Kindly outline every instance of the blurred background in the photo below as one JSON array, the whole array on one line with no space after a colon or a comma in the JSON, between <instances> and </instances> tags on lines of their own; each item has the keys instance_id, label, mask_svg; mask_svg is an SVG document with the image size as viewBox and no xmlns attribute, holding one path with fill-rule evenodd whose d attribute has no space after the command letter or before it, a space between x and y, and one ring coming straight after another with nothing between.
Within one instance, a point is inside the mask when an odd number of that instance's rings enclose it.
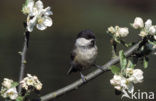
<instances>
[{"instance_id":1,"label":"blurred background","mask_svg":"<svg viewBox=\"0 0 156 101\"><path fill-rule=\"evenodd\" d=\"M54 91L67 85L80 78L79 72L67 77L66 73L70 66L70 53L73 47L74 41L77 33L85 29L90 29L96 34L97 44L99 48L99 53L96 62L98 65L102 65L111 59L111 46L109 42L109 38L106 34L107 27L114 25L118 25L122 27L126 27L126 26L130 28L130 33L129 37L125 40L129 41L131 40L135 41L138 40L136 31L135 31L130 27L130 23L132 23L135 17L140 16L145 20L149 18L153 19L153 24L156 24L156 0L43 0L45 7L51 6L52 10L54 14L52 17L54 23L52 27L44 31L39 31L35 29L31 34L30 40L30 44L27 55L27 59L26 72L35 75L37 75L43 84L41 95ZM17 81L18 79L20 67L20 55L17 53L22 50L23 44L23 22L27 17L21 13L21 8L25 0L0 0L0 61L0 81L2 82L3 78L6 77ZM55 101L106 101L121 101L121 96L115 96L113 86L111 86L109 80L114 76L109 72L107 72L77 90L55 99ZM136 91L139 89L145 92L156 92L156 75L155 56L150 55L149 68L144 70L144 74L145 78L143 83L135 86ZM94 67L82 73L86 74L96 69L95 67ZM143 68L141 64L135 68ZM127 99L123 99L123 101L131 101Z\"/></svg>"}]
</instances>

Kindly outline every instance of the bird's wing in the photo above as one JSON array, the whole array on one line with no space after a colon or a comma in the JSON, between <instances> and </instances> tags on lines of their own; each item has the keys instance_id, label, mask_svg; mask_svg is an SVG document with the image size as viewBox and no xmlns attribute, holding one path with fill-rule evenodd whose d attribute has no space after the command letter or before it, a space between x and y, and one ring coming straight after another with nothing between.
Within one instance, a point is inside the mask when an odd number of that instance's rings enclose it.
<instances>
[{"instance_id":1,"label":"bird's wing","mask_svg":"<svg viewBox=\"0 0 156 101\"><path fill-rule=\"evenodd\" d=\"M73 62L76 55L75 51L73 50L71 53L70 57L71 59L71 66L68 71L67 74L70 75L73 71Z\"/></svg>"}]
</instances>

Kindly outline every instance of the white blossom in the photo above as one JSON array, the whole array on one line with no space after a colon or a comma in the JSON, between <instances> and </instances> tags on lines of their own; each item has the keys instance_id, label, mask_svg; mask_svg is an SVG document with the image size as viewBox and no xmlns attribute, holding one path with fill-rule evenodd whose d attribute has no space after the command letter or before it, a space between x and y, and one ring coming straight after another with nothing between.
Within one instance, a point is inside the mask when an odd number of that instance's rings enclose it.
<instances>
[{"instance_id":1,"label":"white blossom","mask_svg":"<svg viewBox=\"0 0 156 101\"><path fill-rule=\"evenodd\" d=\"M0 92L2 97L5 98L10 98L11 100L15 100L18 96L17 90L14 84L17 83L12 80L7 78L4 78L3 82L2 83L1 91Z\"/></svg>"},{"instance_id":2,"label":"white blossom","mask_svg":"<svg viewBox=\"0 0 156 101\"><path fill-rule=\"evenodd\" d=\"M23 10L23 13L28 15L27 20L27 30L30 32L32 32L35 25L36 25L37 29L42 30L44 30L48 27L52 26L53 23L51 18L49 16L53 14L50 10L52 8L48 7L44 8L44 6L41 0L39 0L35 2L32 0L28 0L26 5L24 6L22 12Z\"/></svg>"},{"instance_id":3,"label":"white blossom","mask_svg":"<svg viewBox=\"0 0 156 101\"><path fill-rule=\"evenodd\" d=\"M144 27L144 23L142 18L140 17L136 17L133 24L132 23L133 28L138 29L139 28L143 28Z\"/></svg>"},{"instance_id":4,"label":"white blossom","mask_svg":"<svg viewBox=\"0 0 156 101\"><path fill-rule=\"evenodd\" d=\"M117 26L113 27L112 26L108 28L108 32L112 33L112 35L114 35L116 37L126 37L129 33L129 31L127 27L121 27Z\"/></svg>"},{"instance_id":5,"label":"white blossom","mask_svg":"<svg viewBox=\"0 0 156 101\"><path fill-rule=\"evenodd\" d=\"M34 0L26 0L26 2L23 7L22 10L23 13L26 14L26 15L31 13L32 11L33 13Z\"/></svg>"},{"instance_id":6,"label":"white blossom","mask_svg":"<svg viewBox=\"0 0 156 101\"><path fill-rule=\"evenodd\" d=\"M152 26L152 21L153 20L149 19L145 22L145 28L146 32L150 34L151 35L152 35L156 34L156 28L153 24Z\"/></svg>"},{"instance_id":7,"label":"white blossom","mask_svg":"<svg viewBox=\"0 0 156 101\"><path fill-rule=\"evenodd\" d=\"M152 21L153 20L149 19L145 22L145 28L148 29L152 26Z\"/></svg>"},{"instance_id":8,"label":"white blossom","mask_svg":"<svg viewBox=\"0 0 156 101\"><path fill-rule=\"evenodd\" d=\"M121 84L120 83L121 87L125 89L128 88L127 85L128 82L127 82L126 78L122 77L121 82L120 80Z\"/></svg>"},{"instance_id":9,"label":"white blossom","mask_svg":"<svg viewBox=\"0 0 156 101\"><path fill-rule=\"evenodd\" d=\"M31 85L33 87L37 90L41 90L42 88L42 84L38 79L36 76L32 76L31 74L27 74L27 78L26 76L20 83L23 89L24 88L26 90L28 90Z\"/></svg>"},{"instance_id":10,"label":"white blossom","mask_svg":"<svg viewBox=\"0 0 156 101\"><path fill-rule=\"evenodd\" d=\"M132 78L134 78L133 82L136 83L142 83L143 81L143 77L144 79L143 75L143 71L140 69L135 69L133 72Z\"/></svg>"},{"instance_id":11,"label":"white blossom","mask_svg":"<svg viewBox=\"0 0 156 101\"><path fill-rule=\"evenodd\" d=\"M128 28L124 27L123 28L119 28L118 32L121 37L126 37L129 33L129 32Z\"/></svg>"},{"instance_id":12,"label":"white blossom","mask_svg":"<svg viewBox=\"0 0 156 101\"><path fill-rule=\"evenodd\" d=\"M115 88L115 89L119 91L121 91L122 87L119 85L113 87Z\"/></svg>"},{"instance_id":13,"label":"white blossom","mask_svg":"<svg viewBox=\"0 0 156 101\"><path fill-rule=\"evenodd\" d=\"M121 83L121 81L122 77L118 75L114 75L113 79L110 80L110 83L115 86L122 84Z\"/></svg>"},{"instance_id":14,"label":"white blossom","mask_svg":"<svg viewBox=\"0 0 156 101\"><path fill-rule=\"evenodd\" d=\"M132 75L133 74L133 70L135 69L131 68L126 68L126 74L128 75Z\"/></svg>"},{"instance_id":15,"label":"white blossom","mask_svg":"<svg viewBox=\"0 0 156 101\"><path fill-rule=\"evenodd\" d=\"M42 84L38 83L35 85L35 87L38 91L42 89Z\"/></svg>"},{"instance_id":16,"label":"white blossom","mask_svg":"<svg viewBox=\"0 0 156 101\"><path fill-rule=\"evenodd\" d=\"M143 18L137 17L135 18L137 19L135 19L133 24L132 24L135 29L142 28L139 34L139 36L141 36L143 38L147 36L148 35L155 35L156 33L156 26L154 25L152 25L152 21L153 20L149 19L145 22L145 27L142 19Z\"/></svg>"},{"instance_id":17,"label":"white blossom","mask_svg":"<svg viewBox=\"0 0 156 101\"><path fill-rule=\"evenodd\" d=\"M126 89L129 93L130 92L134 91L134 87L132 83L131 82L127 82L129 81L124 77L120 75L114 75L113 79L110 80L110 82L114 87L116 89L120 91L122 91Z\"/></svg>"},{"instance_id":18,"label":"white blossom","mask_svg":"<svg viewBox=\"0 0 156 101\"><path fill-rule=\"evenodd\" d=\"M7 88L7 89L11 88L13 81L13 80L6 78L5 77L2 83L2 86Z\"/></svg>"},{"instance_id":19,"label":"white blossom","mask_svg":"<svg viewBox=\"0 0 156 101\"><path fill-rule=\"evenodd\" d=\"M115 31L114 36L116 37L120 37L120 35L119 31L120 27L119 26L115 26Z\"/></svg>"},{"instance_id":20,"label":"white blossom","mask_svg":"<svg viewBox=\"0 0 156 101\"><path fill-rule=\"evenodd\" d=\"M134 84L139 83L141 83L143 80L143 71L139 69L130 68L126 68L123 72L118 75L114 75L114 76L110 81L110 82L114 87L116 89L122 92L123 94L121 98L126 97L130 98L128 94L129 93L133 94L132 93L134 92Z\"/></svg>"},{"instance_id":21,"label":"white blossom","mask_svg":"<svg viewBox=\"0 0 156 101\"><path fill-rule=\"evenodd\" d=\"M130 82L136 83L134 84L138 83L142 83L143 81L143 77L144 79L143 75L143 71L141 69L137 69L127 68L126 70L126 74L130 74L128 76L130 77L126 79Z\"/></svg>"},{"instance_id":22,"label":"white blossom","mask_svg":"<svg viewBox=\"0 0 156 101\"><path fill-rule=\"evenodd\" d=\"M149 29L149 34L152 35L156 34L156 27L155 26L151 26Z\"/></svg>"},{"instance_id":23,"label":"white blossom","mask_svg":"<svg viewBox=\"0 0 156 101\"><path fill-rule=\"evenodd\" d=\"M139 35L140 36L143 38L148 35L148 33L144 31L141 31Z\"/></svg>"},{"instance_id":24,"label":"white blossom","mask_svg":"<svg viewBox=\"0 0 156 101\"><path fill-rule=\"evenodd\" d=\"M7 90L6 94L11 100L15 100L18 96L18 93L16 88L11 88Z\"/></svg>"},{"instance_id":25,"label":"white blossom","mask_svg":"<svg viewBox=\"0 0 156 101\"><path fill-rule=\"evenodd\" d=\"M108 28L108 32L113 33L115 33L115 28L112 26Z\"/></svg>"},{"instance_id":26,"label":"white blossom","mask_svg":"<svg viewBox=\"0 0 156 101\"><path fill-rule=\"evenodd\" d=\"M14 100L18 97L18 93L16 88L14 87L15 88L11 88L7 90L3 93L1 93L1 96L4 98L11 98L9 99Z\"/></svg>"}]
</instances>

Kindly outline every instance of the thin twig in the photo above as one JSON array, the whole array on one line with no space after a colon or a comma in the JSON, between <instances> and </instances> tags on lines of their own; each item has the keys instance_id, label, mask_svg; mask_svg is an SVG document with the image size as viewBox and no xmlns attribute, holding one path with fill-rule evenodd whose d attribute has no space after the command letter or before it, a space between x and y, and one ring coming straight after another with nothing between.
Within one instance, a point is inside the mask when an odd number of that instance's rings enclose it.
<instances>
[{"instance_id":1,"label":"thin twig","mask_svg":"<svg viewBox=\"0 0 156 101\"><path fill-rule=\"evenodd\" d=\"M22 52L20 52L21 58L21 64L20 69L19 82L23 79L25 70L26 59L26 55L28 47L29 36L29 32L26 31L24 34L25 38L24 36L24 43ZM18 92L20 93L21 91L21 87L19 84Z\"/></svg>"},{"instance_id":2,"label":"thin twig","mask_svg":"<svg viewBox=\"0 0 156 101\"><path fill-rule=\"evenodd\" d=\"M80 79L74 82L75 83L69 84L69 85L55 91L45 95L41 97L41 101L47 101L51 99L53 99L60 96L64 95L64 94L72 91L77 89L81 86L85 84L82 80L83 79ZM107 71L108 71L110 66L115 64L119 62L120 61L119 57L117 57L112 59L104 65L102 66L103 70L99 69L96 70L90 73L86 76L85 77L87 82L97 77L103 73ZM125 52L125 56L128 57L132 55L134 51L138 49L140 42L139 42L133 46Z\"/></svg>"}]
</instances>

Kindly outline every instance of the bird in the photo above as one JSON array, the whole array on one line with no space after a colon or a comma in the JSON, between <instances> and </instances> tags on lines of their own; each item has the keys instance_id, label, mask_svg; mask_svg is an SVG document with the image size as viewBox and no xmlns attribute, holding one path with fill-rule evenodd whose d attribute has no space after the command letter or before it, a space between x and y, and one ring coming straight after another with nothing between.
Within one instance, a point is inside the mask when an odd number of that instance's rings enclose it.
<instances>
[{"instance_id":1,"label":"bird","mask_svg":"<svg viewBox=\"0 0 156 101\"><path fill-rule=\"evenodd\" d=\"M80 73L81 79L82 77L83 82L86 82L85 76L81 73L81 71L85 70L91 67L92 66L98 66L96 65L95 64L95 60L97 56L98 50L96 43L96 40L95 35L92 31L88 30L84 30L80 32L79 32L76 38L75 42L74 47L71 53L71 66L68 71L67 74L69 75L73 72L80 72Z\"/></svg>"}]
</instances>

